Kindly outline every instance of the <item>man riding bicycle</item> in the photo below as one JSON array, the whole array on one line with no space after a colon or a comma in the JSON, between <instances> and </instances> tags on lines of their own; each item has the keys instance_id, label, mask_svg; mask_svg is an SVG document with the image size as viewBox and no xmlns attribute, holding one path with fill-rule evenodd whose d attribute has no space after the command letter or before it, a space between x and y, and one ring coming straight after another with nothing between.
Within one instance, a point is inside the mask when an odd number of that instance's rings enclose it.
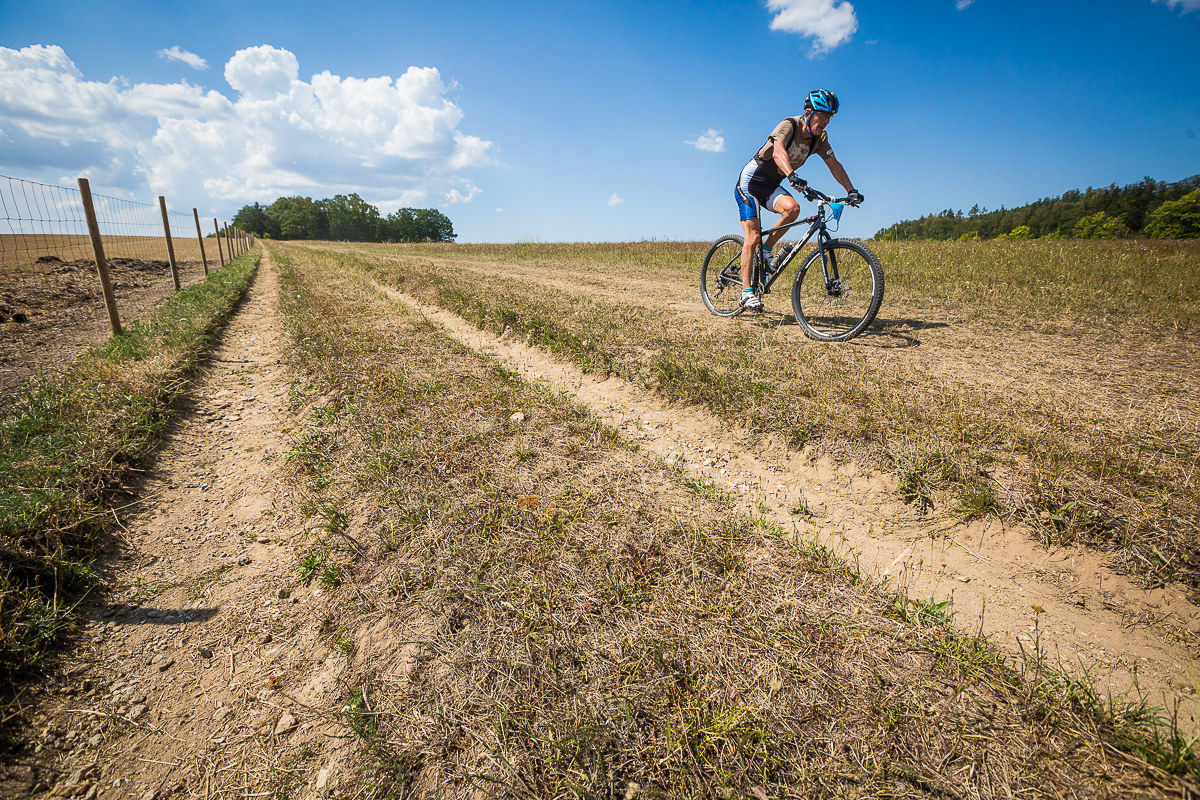
<instances>
[{"instance_id":1,"label":"man riding bicycle","mask_svg":"<svg viewBox=\"0 0 1200 800\"><path fill-rule=\"evenodd\" d=\"M800 212L799 204L780 184L786 178L793 181L800 181L796 172L813 152L821 156L835 180L847 190L849 203L856 206L865 200L863 195L856 190L829 144L825 128L840 106L835 93L823 89L810 92L804 102L803 116L786 118L776 126L765 143L741 171L735 190L744 233L744 242L741 258L742 297L739 304L748 310L762 310L762 300L751 287L753 255L761 238L759 203L780 216L779 226L796 221ZM764 247L768 270L787 254L782 252L777 260L773 258L773 247L785 231L777 230L768 237Z\"/></svg>"}]
</instances>

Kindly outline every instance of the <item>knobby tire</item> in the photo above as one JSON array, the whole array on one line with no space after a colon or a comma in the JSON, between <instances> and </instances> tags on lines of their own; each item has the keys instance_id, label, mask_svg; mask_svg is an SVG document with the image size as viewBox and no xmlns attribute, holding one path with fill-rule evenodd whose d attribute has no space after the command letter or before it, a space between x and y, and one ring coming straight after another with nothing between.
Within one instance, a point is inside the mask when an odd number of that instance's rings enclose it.
<instances>
[{"instance_id":1,"label":"knobby tire","mask_svg":"<svg viewBox=\"0 0 1200 800\"><path fill-rule=\"evenodd\" d=\"M713 242L704 259L700 272L700 282L701 296L705 306L713 314L723 317L732 317L742 313L743 309L740 304L742 288L740 259L744 241L743 236L730 234L722 237Z\"/></svg>"},{"instance_id":2,"label":"knobby tire","mask_svg":"<svg viewBox=\"0 0 1200 800\"><path fill-rule=\"evenodd\" d=\"M822 268L821 249L814 249L799 267L793 282L792 295L793 310L797 321L808 337L820 341L846 341L862 333L876 317L883 299L884 281L881 263L877 255L862 243L834 238L825 245L826 258L837 264L837 281L828 281Z\"/></svg>"}]
</instances>

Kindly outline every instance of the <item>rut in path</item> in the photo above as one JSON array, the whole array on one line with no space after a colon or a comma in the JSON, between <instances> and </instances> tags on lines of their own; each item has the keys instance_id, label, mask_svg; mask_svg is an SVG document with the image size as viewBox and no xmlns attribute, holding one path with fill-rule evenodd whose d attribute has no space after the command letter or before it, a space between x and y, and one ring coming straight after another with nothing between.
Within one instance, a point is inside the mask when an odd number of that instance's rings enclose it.
<instances>
[{"instance_id":1,"label":"rut in path","mask_svg":"<svg viewBox=\"0 0 1200 800\"><path fill-rule=\"evenodd\" d=\"M958 626L982 632L1016 652L1038 650L1071 675L1088 671L1099 690L1120 697L1145 693L1152 704L1179 709L1181 725L1195 729L1199 719L1193 679L1196 671L1176 632L1200 629L1200 609L1189 601L1182 587L1168 586L1148 590L1106 566L1103 554L1082 546L1044 549L1030 529L991 518L965 523L950 515L921 516L899 499L893 476L822 458L810 448L799 454L775 440L748 445L743 431L699 408L676 408L619 378L599 380L570 364L514 339L486 333L454 314L387 287L377 286L394 300L421 311L473 350L490 353L531 381L546 381L554 390L567 393L668 463L740 495L751 512L767 508L775 522L831 545L858 563L867 575L886 580L915 599L951 603Z\"/></svg>"},{"instance_id":2,"label":"rut in path","mask_svg":"<svg viewBox=\"0 0 1200 800\"><path fill-rule=\"evenodd\" d=\"M281 361L282 336L277 308L278 279L268 251L242 304L182 402L146 472L137 503L122 519L127 529L111 541L99 563L101 581L114 590L101 601L87 600L80 607L84 625L53 684L39 693L33 720L34 752L0 779L0 796L26 796L76 783L82 796L93 786L106 798L146 798L182 785L202 794L217 787L279 787L280 770L305 748L332 764L353 750L344 726L309 708L327 708L337 668L311 622L320 597L298 583L292 546L305 531L289 516L291 491L280 470L294 414L288 409L288 379ZM287 696L272 689L276 675L307 674L307 681Z\"/></svg>"}]
</instances>

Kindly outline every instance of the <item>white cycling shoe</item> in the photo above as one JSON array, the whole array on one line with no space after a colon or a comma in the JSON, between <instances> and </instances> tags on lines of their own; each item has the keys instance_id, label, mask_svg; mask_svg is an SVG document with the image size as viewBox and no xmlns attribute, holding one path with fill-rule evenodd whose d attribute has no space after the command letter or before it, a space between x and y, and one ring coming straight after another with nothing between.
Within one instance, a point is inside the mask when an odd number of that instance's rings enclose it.
<instances>
[{"instance_id":1,"label":"white cycling shoe","mask_svg":"<svg viewBox=\"0 0 1200 800\"><path fill-rule=\"evenodd\" d=\"M762 301L757 292L749 292L743 291L740 300L740 306L744 309L750 311L758 311L762 310L764 306Z\"/></svg>"}]
</instances>

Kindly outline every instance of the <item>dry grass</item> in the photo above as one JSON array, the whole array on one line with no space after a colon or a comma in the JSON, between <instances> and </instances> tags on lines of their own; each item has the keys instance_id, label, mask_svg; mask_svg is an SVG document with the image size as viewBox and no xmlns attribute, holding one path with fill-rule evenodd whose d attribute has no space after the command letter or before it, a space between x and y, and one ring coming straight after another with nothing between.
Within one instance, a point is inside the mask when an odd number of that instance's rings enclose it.
<instances>
[{"instance_id":1,"label":"dry grass","mask_svg":"<svg viewBox=\"0 0 1200 800\"><path fill-rule=\"evenodd\" d=\"M297 569L337 594L323 630L345 657L343 716L360 738L363 772L356 796L640 797L759 796L1133 797L1182 795L1185 786L1161 769L1195 770L1190 749L1158 742L1141 711L1105 709L1084 683L1059 678L1035 661L1016 671L987 642L954 633L937 607L915 604L864 585L854 569L756 517L737 514L729 501L638 453L579 408L527 384L448 339L433 325L373 292L359 262L297 248L277 250L286 328L295 345L295 403L313 410L288 459L305 491L314 536Z\"/></svg>"},{"instance_id":2,"label":"dry grass","mask_svg":"<svg viewBox=\"0 0 1200 800\"><path fill-rule=\"evenodd\" d=\"M1121 334L1195 338L1200 332L1200 245L1196 241L1106 240L998 241L978 242L872 242L888 270L888 305L895 311L936 312L946 318L985 322L1018 334L1029 331L1092 343L1101 351L1109 337Z\"/></svg>"},{"instance_id":3,"label":"dry grass","mask_svg":"<svg viewBox=\"0 0 1200 800\"><path fill-rule=\"evenodd\" d=\"M906 497L919 506L944 505L966 516L990 513L1018 516L1035 526L1048 542L1083 542L1110 552L1120 567L1153 583L1176 579L1200 587L1200 487L1195 478L1200 452L1196 326L1200 297L1200 248L1194 243L1094 242L1017 242L1009 243L882 243L889 293L875 330L848 346L822 346L802 340L788 313L732 322L707 317L697 299L696 274L702 245L683 243L607 245L381 246L313 245L337 251L377 277L497 332L509 330L591 371L622 375L680 403L699 403L756 432L781 434L798 447L813 441L828 451L872 462L897 472Z\"/></svg>"}]
</instances>

